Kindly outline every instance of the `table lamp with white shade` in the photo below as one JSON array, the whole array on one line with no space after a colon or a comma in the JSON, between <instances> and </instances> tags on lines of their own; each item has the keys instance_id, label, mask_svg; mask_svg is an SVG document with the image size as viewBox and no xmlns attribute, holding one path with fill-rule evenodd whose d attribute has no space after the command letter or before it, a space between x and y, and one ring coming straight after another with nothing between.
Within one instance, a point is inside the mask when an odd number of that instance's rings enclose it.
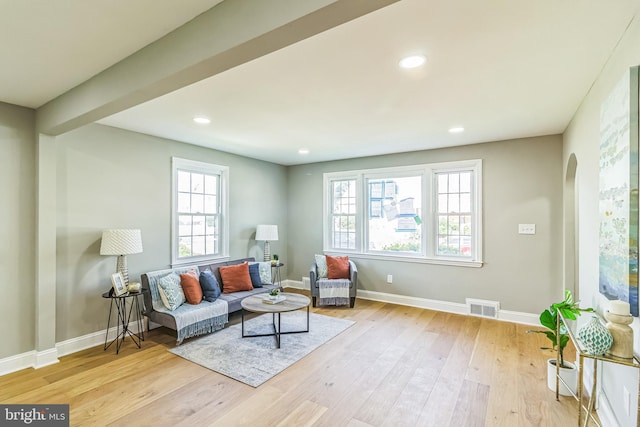
<instances>
[{"instance_id":1,"label":"table lamp with white shade","mask_svg":"<svg viewBox=\"0 0 640 427\"><path fill-rule=\"evenodd\" d=\"M258 225L256 230L256 234L255 241L265 241L264 252L264 261L266 262L270 261L271 256L270 253L270 241L278 241L278 230L277 225Z\"/></svg>"},{"instance_id":2,"label":"table lamp with white shade","mask_svg":"<svg viewBox=\"0 0 640 427\"><path fill-rule=\"evenodd\" d=\"M137 229L111 229L103 231L100 252L101 255L114 255L118 256L117 260L116 271L122 273L126 286L129 282L126 255L140 253L143 251L142 247L141 230Z\"/></svg>"}]
</instances>

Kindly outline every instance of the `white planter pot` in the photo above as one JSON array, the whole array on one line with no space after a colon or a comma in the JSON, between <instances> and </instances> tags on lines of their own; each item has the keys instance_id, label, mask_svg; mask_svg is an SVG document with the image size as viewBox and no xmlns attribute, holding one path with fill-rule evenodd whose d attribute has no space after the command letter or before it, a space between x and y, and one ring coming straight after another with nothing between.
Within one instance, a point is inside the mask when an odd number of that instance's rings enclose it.
<instances>
[{"instance_id":1,"label":"white planter pot","mask_svg":"<svg viewBox=\"0 0 640 427\"><path fill-rule=\"evenodd\" d=\"M571 367L560 367L560 376L569 387L569 390L561 381L559 385L559 394L565 396L570 396L575 393L576 395L578 371L576 365L570 362L565 361L564 364ZM547 384L549 389L555 392L556 386L556 359L547 359Z\"/></svg>"}]
</instances>

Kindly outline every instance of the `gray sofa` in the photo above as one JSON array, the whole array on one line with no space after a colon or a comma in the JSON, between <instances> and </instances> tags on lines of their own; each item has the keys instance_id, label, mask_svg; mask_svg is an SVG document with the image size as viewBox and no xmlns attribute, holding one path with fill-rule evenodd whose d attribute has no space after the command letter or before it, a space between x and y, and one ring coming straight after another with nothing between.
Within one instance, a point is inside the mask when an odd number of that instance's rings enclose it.
<instances>
[{"instance_id":1,"label":"gray sofa","mask_svg":"<svg viewBox=\"0 0 640 427\"><path fill-rule=\"evenodd\" d=\"M248 296L267 292L280 286L271 284L263 284L263 288L255 288L250 291L244 291L225 294L221 293L220 297L214 302L202 301L199 305L184 304L173 311L165 309L160 302L157 284L157 280L171 273L183 273L195 268L200 272L209 269L216 278L222 290L224 285L220 277L219 267L240 264L244 262L255 262L254 258L240 259L217 263L148 272L141 275L141 282L144 293L144 309L143 313L151 321L176 331L178 344L186 338L209 333L222 328L228 321L228 314L241 310L241 301Z\"/></svg>"}]
</instances>

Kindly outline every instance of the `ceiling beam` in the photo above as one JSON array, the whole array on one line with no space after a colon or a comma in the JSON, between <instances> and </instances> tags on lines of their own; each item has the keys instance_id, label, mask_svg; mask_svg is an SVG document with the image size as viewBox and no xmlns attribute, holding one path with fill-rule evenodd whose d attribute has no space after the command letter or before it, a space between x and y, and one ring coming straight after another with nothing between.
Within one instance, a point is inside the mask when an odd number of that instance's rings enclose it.
<instances>
[{"instance_id":1,"label":"ceiling beam","mask_svg":"<svg viewBox=\"0 0 640 427\"><path fill-rule=\"evenodd\" d=\"M273 0L265 1L243 0L226 0L182 26L42 106L36 112L36 124L38 132L50 135L58 135L98 120L204 79L322 32L398 1L394 0Z\"/></svg>"}]
</instances>

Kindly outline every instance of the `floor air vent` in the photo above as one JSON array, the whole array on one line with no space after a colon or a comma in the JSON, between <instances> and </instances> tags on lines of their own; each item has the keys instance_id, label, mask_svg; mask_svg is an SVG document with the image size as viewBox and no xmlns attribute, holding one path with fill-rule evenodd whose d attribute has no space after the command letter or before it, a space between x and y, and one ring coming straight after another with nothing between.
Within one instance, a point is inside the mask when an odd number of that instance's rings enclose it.
<instances>
[{"instance_id":1,"label":"floor air vent","mask_svg":"<svg viewBox=\"0 0 640 427\"><path fill-rule=\"evenodd\" d=\"M497 301L493 301L473 299L466 299L466 302L468 310L468 314L476 316L492 318L498 318L498 314L500 307L500 303Z\"/></svg>"}]
</instances>

